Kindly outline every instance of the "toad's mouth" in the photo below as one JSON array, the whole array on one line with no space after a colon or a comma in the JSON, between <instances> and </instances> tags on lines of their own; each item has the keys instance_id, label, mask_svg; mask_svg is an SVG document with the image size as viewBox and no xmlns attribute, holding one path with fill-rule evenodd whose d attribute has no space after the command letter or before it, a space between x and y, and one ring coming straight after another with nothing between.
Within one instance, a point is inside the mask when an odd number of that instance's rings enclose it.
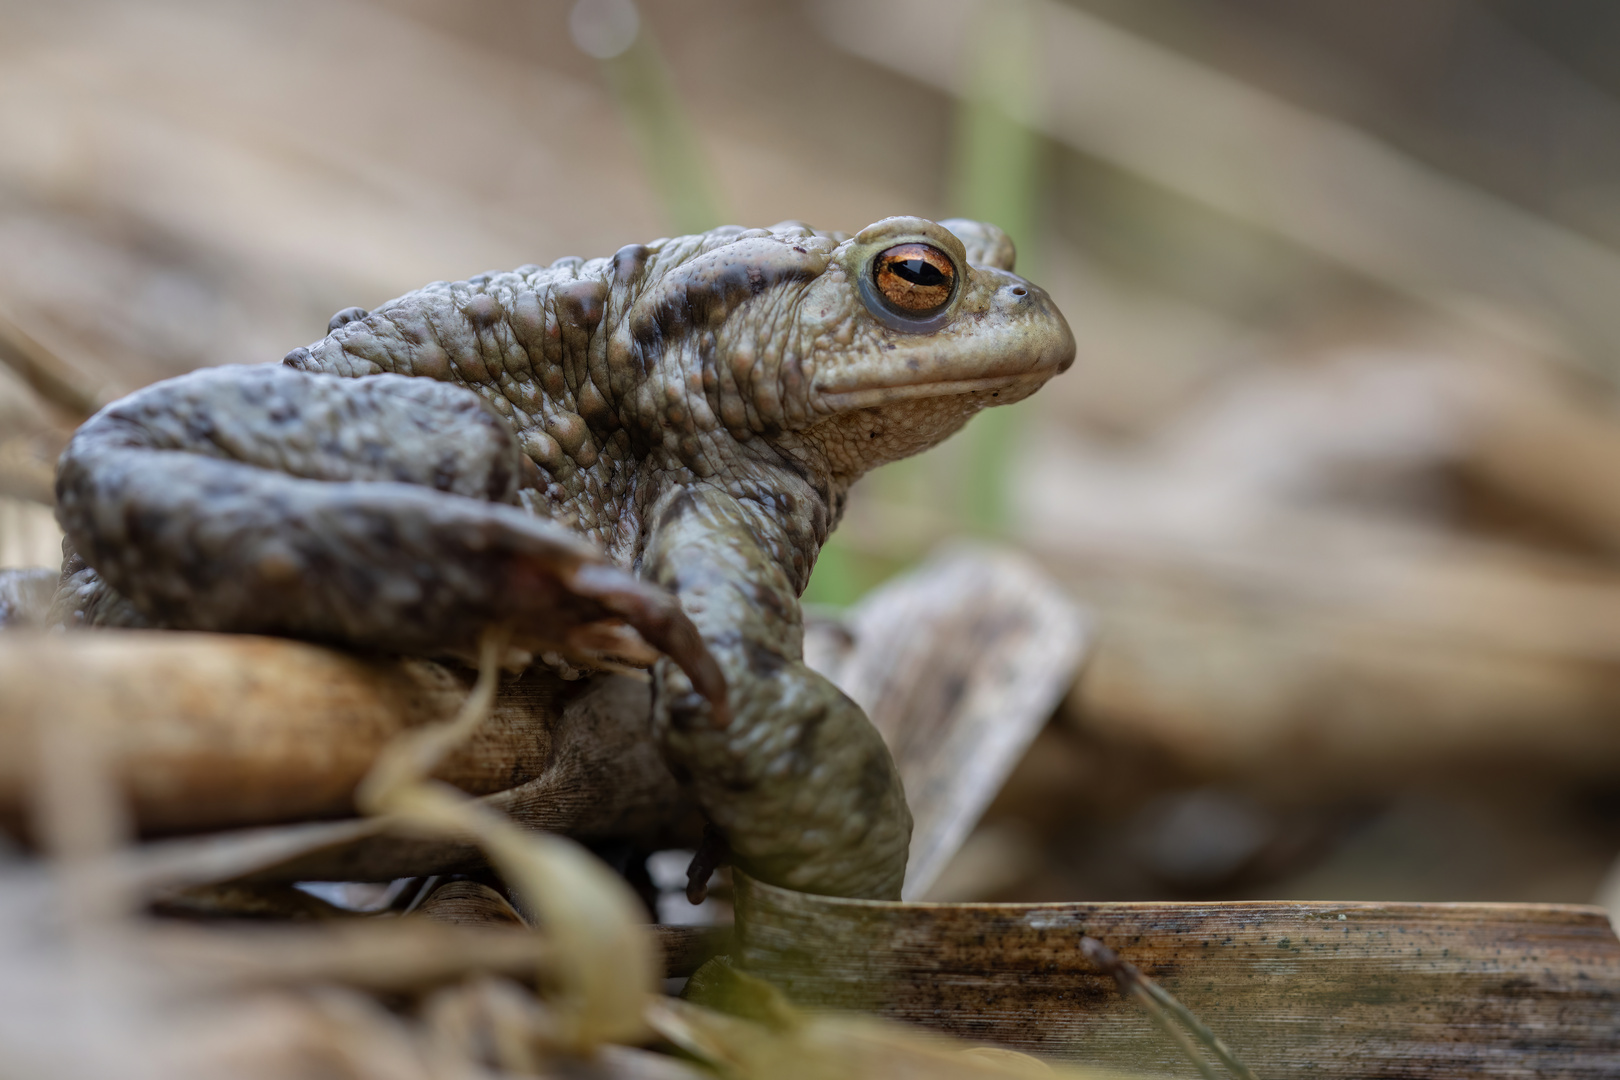
<instances>
[{"instance_id":1,"label":"toad's mouth","mask_svg":"<svg viewBox=\"0 0 1620 1080\"><path fill-rule=\"evenodd\" d=\"M848 410L870 408L898 402L924 398L958 396L998 392L1011 389L1035 389L1056 373L1057 369L1048 367L1013 374L969 379L906 382L863 387L845 391L818 391L819 398L832 411L838 412Z\"/></svg>"},{"instance_id":2,"label":"toad's mouth","mask_svg":"<svg viewBox=\"0 0 1620 1080\"><path fill-rule=\"evenodd\" d=\"M893 340L855 355L818 357L810 383L819 405L831 412L872 407L913 400L1009 393L1015 401L1073 365L1076 349L1071 331L1041 290L1020 282L1016 289L1006 289L1008 305L1024 310L1001 327L981 328L972 312L961 320L962 325L931 340Z\"/></svg>"}]
</instances>

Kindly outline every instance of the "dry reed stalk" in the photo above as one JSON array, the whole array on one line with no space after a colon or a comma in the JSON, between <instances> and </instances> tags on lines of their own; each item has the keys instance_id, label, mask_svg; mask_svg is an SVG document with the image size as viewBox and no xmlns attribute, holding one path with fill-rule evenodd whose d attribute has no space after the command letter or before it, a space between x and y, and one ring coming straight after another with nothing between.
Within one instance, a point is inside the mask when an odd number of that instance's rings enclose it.
<instances>
[{"instance_id":1,"label":"dry reed stalk","mask_svg":"<svg viewBox=\"0 0 1620 1080\"><path fill-rule=\"evenodd\" d=\"M734 872L737 942L731 954L746 971L770 979L801 1006L860 1009L1041 1055L1130 1069L1179 1068L1165 1040L1083 953L1083 936L1109 942L1211 1025L1242 1059L1271 1080L1369 1075L1606 1077L1620 1068L1620 943L1603 910L1575 905L1255 902L1171 903L903 904L809 896L777 889Z\"/></svg>"}]
</instances>

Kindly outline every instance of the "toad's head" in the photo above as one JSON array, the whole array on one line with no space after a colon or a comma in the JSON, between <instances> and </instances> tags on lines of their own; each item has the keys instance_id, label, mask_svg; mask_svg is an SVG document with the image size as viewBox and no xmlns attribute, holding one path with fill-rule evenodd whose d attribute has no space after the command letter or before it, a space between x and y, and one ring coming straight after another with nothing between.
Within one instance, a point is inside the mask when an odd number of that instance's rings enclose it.
<instances>
[{"instance_id":1,"label":"toad's head","mask_svg":"<svg viewBox=\"0 0 1620 1080\"><path fill-rule=\"evenodd\" d=\"M657 431L667 447L691 463L681 444L701 458L721 431L744 443L756 438L818 458L838 478L850 480L876 465L919 452L943 440L981 408L1021 400L1072 363L1076 345L1066 322L1044 291L1012 273L1013 245L999 228L978 222L897 217L877 222L851 237L788 223L766 230L725 229L664 243L651 252L643 287L618 294L624 315L608 348L614 368L645 373L625 403L643 431Z\"/></svg>"}]
</instances>

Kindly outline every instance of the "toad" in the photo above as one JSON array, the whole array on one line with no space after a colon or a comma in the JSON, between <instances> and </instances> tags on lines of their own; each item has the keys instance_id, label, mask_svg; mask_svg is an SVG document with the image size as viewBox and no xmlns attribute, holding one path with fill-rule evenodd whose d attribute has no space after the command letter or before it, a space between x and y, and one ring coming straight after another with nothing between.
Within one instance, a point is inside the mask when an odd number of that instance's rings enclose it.
<instances>
[{"instance_id":1,"label":"toad","mask_svg":"<svg viewBox=\"0 0 1620 1080\"><path fill-rule=\"evenodd\" d=\"M102 410L76 433L58 468L58 516L68 538L55 615L68 623L284 634L371 648L470 656L487 627L504 626L515 645L561 664L617 659L653 663L653 729L675 773L687 779L738 866L774 885L843 897L898 898L912 825L895 765L863 711L803 662L799 597L853 482L869 469L934 446L984 407L1021 400L1073 362L1074 338L1047 294L1013 273L1013 245L992 225L897 216L848 236L787 222L769 229L728 228L623 248L609 258L569 259L420 288L376 309L338 312L323 339L268 366L206 369L146 388Z\"/></svg>"}]
</instances>

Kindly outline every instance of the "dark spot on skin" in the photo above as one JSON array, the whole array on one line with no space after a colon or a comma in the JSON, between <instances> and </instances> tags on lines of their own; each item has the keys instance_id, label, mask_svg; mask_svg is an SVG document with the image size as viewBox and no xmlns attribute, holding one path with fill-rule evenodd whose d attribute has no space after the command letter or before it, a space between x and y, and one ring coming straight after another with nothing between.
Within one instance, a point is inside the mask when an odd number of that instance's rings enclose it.
<instances>
[{"instance_id":1,"label":"dark spot on skin","mask_svg":"<svg viewBox=\"0 0 1620 1080\"><path fill-rule=\"evenodd\" d=\"M771 679L785 667L785 660L773 650L753 640L744 640L743 647L745 657L751 674L763 679Z\"/></svg>"},{"instance_id":2,"label":"dark spot on skin","mask_svg":"<svg viewBox=\"0 0 1620 1080\"><path fill-rule=\"evenodd\" d=\"M334 314L329 321L327 329L328 333L334 332L348 323L364 319L370 314L367 310L357 306L352 306L343 309Z\"/></svg>"},{"instance_id":3,"label":"dark spot on skin","mask_svg":"<svg viewBox=\"0 0 1620 1080\"><path fill-rule=\"evenodd\" d=\"M480 329L488 327L497 321L501 314L501 309L495 298L487 294L481 294L472 298L465 309L465 315L474 327Z\"/></svg>"},{"instance_id":4,"label":"dark spot on skin","mask_svg":"<svg viewBox=\"0 0 1620 1080\"><path fill-rule=\"evenodd\" d=\"M779 620L786 621L791 618L792 614L782 602L781 598L775 590L766 586L756 586L753 590L753 596L756 604L763 610Z\"/></svg>"},{"instance_id":5,"label":"dark spot on skin","mask_svg":"<svg viewBox=\"0 0 1620 1080\"><path fill-rule=\"evenodd\" d=\"M679 265L660 281L642 315L630 325L633 335L646 341L657 332L668 338L689 327L717 327L729 316L738 304L786 280L810 278L824 269L825 262L807 253L806 259L791 256L791 249L768 239L747 239Z\"/></svg>"},{"instance_id":6,"label":"dark spot on skin","mask_svg":"<svg viewBox=\"0 0 1620 1080\"><path fill-rule=\"evenodd\" d=\"M294 424L300 419L302 412L296 402L290 400L272 399L265 413L267 419L274 424L284 426Z\"/></svg>"},{"instance_id":7,"label":"dark spot on skin","mask_svg":"<svg viewBox=\"0 0 1620 1080\"><path fill-rule=\"evenodd\" d=\"M572 321L590 331L594 331L600 323L605 310L606 285L597 281L581 281L556 288L554 294L559 314L573 317Z\"/></svg>"},{"instance_id":8,"label":"dark spot on skin","mask_svg":"<svg viewBox=\"0 0 1620 1080\"><path fill-rule=\"evenodd\" d=\"M661 512L657 521L656 528L661 531L668 528L678 521L683 515L696 507L698 502L696 495L688 489L682 489Z\"/></svg>"},{"instance_id":9,"label":"dark spot on skin","mask_svg":"<svg viewBox=\"0 0 1620 1080\"><path fill-rule=\"evenodd\" d=\"M820 728L828 717L828 710L824 705L802 719L796 734L792 751L798 771L807 773L814 765L817 736Z\"/></svg>"},{"instance_id":10,"label":"dark spot on skin","mask_svg":"<svg viewBox=\"0 0 1620 1080\"><path fill-rule=\"evenodd\" d=\"M285 366L296 368L303 368L311 359L310 350L306 347L300 347L292 350L285 355L282 362Z\"/></svg>"},{"instance_id":11,"label":"dark spot on skin","mask_svg":"<svg viewBox=\"0 0 1620 1080\"><path fill-rule=\"evenodd\" d=\"M869 433L869 439L877 439L877 431L873 431Z\"/></svg>"},{"instance_id":12,"label":"dark spot on skin","mask_svg":"<svg viewBox=\"0 0 1620 1080\"><path fill-rule=\"evenodd\" d=\"M610 430L618 424L617 418L606 398L594 382L587 381L580 389L578 397L578 414L593 428L604 431Z\"/></svg>"},{"instance_id":13,"label":"dark spot on skin","mask_svg":"<svg viewBox=\"0 0 1620 1080\"><path fill-rule=\"evenodd\" d=\"M856 784L856 790L863 805L881 804L890 789L892 765L886 753L868 755L862 763L860 775Z\"/></svg>"},{"instance_id":14,"label":"dark spot on skin","mask_svg":"<svg viewBox=\"0 0 1620 1080\"><path fill-rule=\"evenodd\" d=\"M907 369L913 371L919 370L920 366L918 359L912 358L907 360L906 365Z\"/></svg>"},{"instance_id":15,"label":"dark spot on skin","mask_svg":"<svg viewBox=\"0 0 1620 1080\"><path fill-rule=\"evenodd\" d=\"M807 250L804 248L796 245L791 249L799 254L803 255L808 254Z\"/></svg>"},{"instance_id":16,"label":"dark spot on skin","mask_svg":"<svg viewBox=\"0 0 1620 1080\"><path fill-rule=\"evenodd\" d=\"M645 245L633 244L620 248L611 259L616 279L620 284L627 284L635 280L643 270L651 252Z\"/></svg>"}]
</instances>

